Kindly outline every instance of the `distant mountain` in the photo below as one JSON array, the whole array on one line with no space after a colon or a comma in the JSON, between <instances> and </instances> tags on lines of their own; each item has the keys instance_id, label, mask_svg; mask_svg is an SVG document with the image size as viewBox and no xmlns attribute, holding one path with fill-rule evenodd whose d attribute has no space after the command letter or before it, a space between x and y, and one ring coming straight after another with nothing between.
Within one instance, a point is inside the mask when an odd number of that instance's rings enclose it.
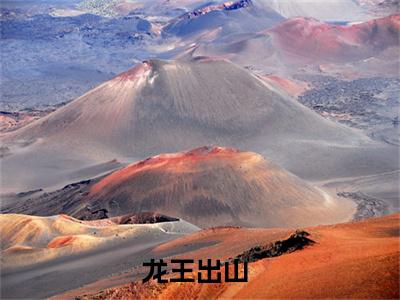
<instances>
[{"instance_id":1,"label":"distant mountain","mask_svg":"<svg viewBox=\"0 0 400 300\"><path fill-rule=\"evenodd\" d=\"M324 62L351 62L372 57L391 47L400 47L400 42L399 38L400 30L400 14L387 17L349 26L332 25L312 19L300 17L286 21L266 32L271 33L278 46L287 58L300 64Z\"/></svg>"},{"instance_id":2,"label":"distant mountain","mask_svg":"<svg viewBox=\"0 0 400 300\"><path fill-rule=\"evenodd\" d=\"M219 4L204 6L198 9L186 13L169 22L163 29L165 33L187 38L194 39L198 36L203 36L212 35L214 31L219 38L233 34L248 32L256 32L276 24L284 19L282 16L268 8L261 6L251 0L239 0L237 1L231 1Z\"/></svg>"},{"instance_id":3,"label":"distant mountain","mask_svg":"<svg viewBox=\"0 0 400 300\"><path fill-rule=\"evenodd\" d=\"M336 22L345 21L343 22L356 21L362 21L368 19L368 11L356 1L350 0L340 0L318 1L292 0L288 0L284 1L280 0L259 0L260 3L274 10L281 15L287 18L291 18L301 16L315 18L323 21Z\"/></svg>"},{"instance_id":4,"label":"distant mountain","mask_svg":"<svg viewBox=\"0 0 400 300\"><path fill-rule=\"evenodd\" d=\"M300 68L307 66L315 67L314 73L322 70L321 64L325 64L323 71L336 70L339 75L341 69L347 72L374 74L395 74L399 64L398 54L400 43L399 39L400 29L400 15L398 14L378 19L374 19L367 22L351 25L336 25L324 22L311 18L298 17L286 20L271 28L262 31L244 35L238 34L218 43L198 43L187 52L187 56L197 57L206 56L227 58L243 66L248 66L266 72L286 75L305 71Z\"/></svg>"}]
</instances>

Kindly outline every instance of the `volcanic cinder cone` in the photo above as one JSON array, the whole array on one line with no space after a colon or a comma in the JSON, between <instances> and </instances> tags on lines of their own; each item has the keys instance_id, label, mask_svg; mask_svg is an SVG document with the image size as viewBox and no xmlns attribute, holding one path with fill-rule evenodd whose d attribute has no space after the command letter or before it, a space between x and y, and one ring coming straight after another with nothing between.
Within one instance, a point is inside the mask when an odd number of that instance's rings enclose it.
<instances>
[{"instance_id":1,"label":"volcanic cinder cone","mask_svg":"<svg viewBox=\"0 0 400 300\"><path fill-rule=\"evenodd\" d=\"M116 167L115 164L105 163L115 159L132 161L161 153L180 151L204 145L218 145L251 150L265 155L295 174L308 178L328 178L336 176L361 175L387 171L396 169L398 160L397 149L376 143L356 131L324 119L245 70L229 62L203 59L192 61L147 61L103 84L51 114L14 132L3 135L2 190L18 191L64 184L83 177L87 178Z\"/></svg>"},{"instance_id":2,"label":"volcanic cinder cone","mask_svg":"<svg viewBox=\"0 0 400 300\"><path fill-rule=\"evenodd\" d=\"M198 226L204 227L228 225L235 225L257 227L281 227L300 226L330 223L350 219L356 206L349 201L339 200L312 186L253 152L242 152L234 149L217 147L202 147L186 152L158 155L130 165L92 182L80 192L73 189L68 193L64 189L36 200L32 198L25 204L10 211L21 213L35 213L51 215L62 212L81 219L95 219L99 217L98 211L104 211L108 217L123 215L129 213L139 213L149 211L172 215L186 220Z\"/></svg>"}]
</instances>

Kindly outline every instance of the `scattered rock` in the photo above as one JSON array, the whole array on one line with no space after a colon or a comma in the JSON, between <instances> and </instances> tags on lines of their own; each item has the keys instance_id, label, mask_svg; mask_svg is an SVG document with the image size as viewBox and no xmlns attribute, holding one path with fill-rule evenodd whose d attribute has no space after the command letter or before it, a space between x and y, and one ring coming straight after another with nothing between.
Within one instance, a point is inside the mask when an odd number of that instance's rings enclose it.
<instances>
[{"instance_id":1,"label":"scattered rock","mask_svg":"<svg viewBox=\"0 0 400 300\"><path fill-rule=\"evenodd\" d=\"M306 246L313 245L315 242L307 237L311 234L307 233L309 232L298 230L293 234L289 238L285 240L281 240L262 246L257 246L246 251L239 255L234 258L239 260L241 262L253 262L265 258L275 257L293 252L297 250L301 250Z\"/></svg>"},{"instance_id":2,"label":"scattered rock","mask_svg":"<svg viewBox=\"0 0 400 300\"><path fill-rule=\"evenodd\" d=\"M374 217L382 216L390 212L387 203L381 200L364 194L360 192L341 192L337 194L338 196L351 199L357 203L357 210L353 217L355 221L361 220Z\"/></svg>"}]
</instances>

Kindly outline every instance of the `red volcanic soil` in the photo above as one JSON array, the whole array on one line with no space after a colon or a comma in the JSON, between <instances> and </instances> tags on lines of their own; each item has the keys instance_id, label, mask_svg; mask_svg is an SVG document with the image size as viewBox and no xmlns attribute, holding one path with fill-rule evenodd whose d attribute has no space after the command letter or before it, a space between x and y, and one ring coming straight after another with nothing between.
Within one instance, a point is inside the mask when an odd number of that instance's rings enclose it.
<instances>
[{"instance_id":1,"label":"red volcanic soil","mask_svg":"<svg viewBox=\"0 0 400 300\"><path fill-rule=\"evenodd\" d=\"M215 299L225 299L229 298L244 299L311 298L315 299L330 298L399 299L399 268L400 246L399 242L400 214L358 222L316 227L305 229L316 243L291 253L276 257L263 259L249 264L249 283L200 284L194 283L171 283L160 285L152 281L146 284L136 283L104 291L94 295L86 295L84 299L147 299L196 299L200 298ZM212 257L225 258L235 252L239 254L239 249L249 245L251 239L253 245L262 245L285 235L284 231L272 231L258 232L258 237L252 230L236 228L218 228L196 233L157 247L158 254L173 249L183 252L179 257L198 259L204 259ZM197 244L204 245L200 249L188 252L183 249ZM213 244L207 247L207 242Z\"/></svg>"},{"instance_id":2,"label":"red volcanic soil","mask_svg":"<svg viewBox=\"0 0 400 300\"><path fill-rule=\"evenodd\" d=\"M57 237L50 241L48 245L46 246L49 248L57 248L66 246L72 244L73 242L76 238L75 236L60 236L62 237Z\"/></svg>"},{"instance_id":3,"label":"red volcanic soil","mask_svg":"<svg viewBox=\"0 0 400 300\"><path fill-rule=\"evenodd\" d=\"M187 152L182 152L174 154L163 154L148 158L136 164L134 164L115 172L108 176L92 187L91 193L96 193L101 192L106 188L122 182L141 172L148 171L161 168L165 171L174 172L181 172L188 167L201 161L206 161L216 157L224 159L235 155L231 155L238 152L236 149L232 149L217 147L210 148L206 147L200 147Z\"/></svg>"},{"instance_id":4,"label":"red volcanic soil","mask_svg":"<svg viewBox=\"0 0 400 300\"><path fill-rule=\"evenodd\" d=\"M296 81L274 75L264 75L266 76L261 76L262 79L269 83L270 83L275 86L289 94L293 96L297 96L301 94L306 91L308 87L307 83L303 82Z\"/></svg>"},{"instance_id":5,"label":"red volcanic soil","mask_svg":"<svg viewBox=\"0 0 400 300\"><path fill-rule=\"evenodd\" d=\"M342 26L327 24L311 18L306 18L300 17L289 20L267 31L273 35L274 39L283 50L293 55L299 56L303 59L308 58L312 62L312 60L338 62L343 62L366 58L374 55L389 47L399 45L400 21L400 15L398 14L383 18L349 26Z\"/></svg>"}]
</instances>

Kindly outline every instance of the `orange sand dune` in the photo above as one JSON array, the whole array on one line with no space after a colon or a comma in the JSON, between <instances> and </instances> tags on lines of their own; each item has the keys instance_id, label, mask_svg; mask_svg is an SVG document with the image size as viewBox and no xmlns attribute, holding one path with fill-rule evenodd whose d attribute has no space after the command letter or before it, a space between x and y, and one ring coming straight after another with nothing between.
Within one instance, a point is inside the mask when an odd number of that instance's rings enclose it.
<instances>
[{"instance_id":1,"label":"orange sand dune","mask_svg":"<svg viewBox=\"0 0 400 300\"><path fill-rule=\"evenodd\" d=\"M399 297L400 213L389 216L358 222L316 227L306 229L316 243L303 249L277 257L260 260L249 264L249 283L202 284L190 283L170 283L161 285L151 282L144 285L140 283L132 284L104 291L98 294L84 297L82 299L190 299L197 298L218 299L235 298L240 299L315 298L344 298L395 299ZM165 244L157 247L159 251L187 246L206 241L218 241L220 246L225 245L225 251L217 245L205 246L200 249L179 256L188 258L207 258L214 257L216 253L223 258L225 253L231 253L232 247L239 248L248 242L246 238L249 229L230 228L232 229L218 228L211 230L203 231ZM267 236L258 233L259 243L271 241ZM285 232L268 232L276 239Z\"/></svg>"}]
</instances>

